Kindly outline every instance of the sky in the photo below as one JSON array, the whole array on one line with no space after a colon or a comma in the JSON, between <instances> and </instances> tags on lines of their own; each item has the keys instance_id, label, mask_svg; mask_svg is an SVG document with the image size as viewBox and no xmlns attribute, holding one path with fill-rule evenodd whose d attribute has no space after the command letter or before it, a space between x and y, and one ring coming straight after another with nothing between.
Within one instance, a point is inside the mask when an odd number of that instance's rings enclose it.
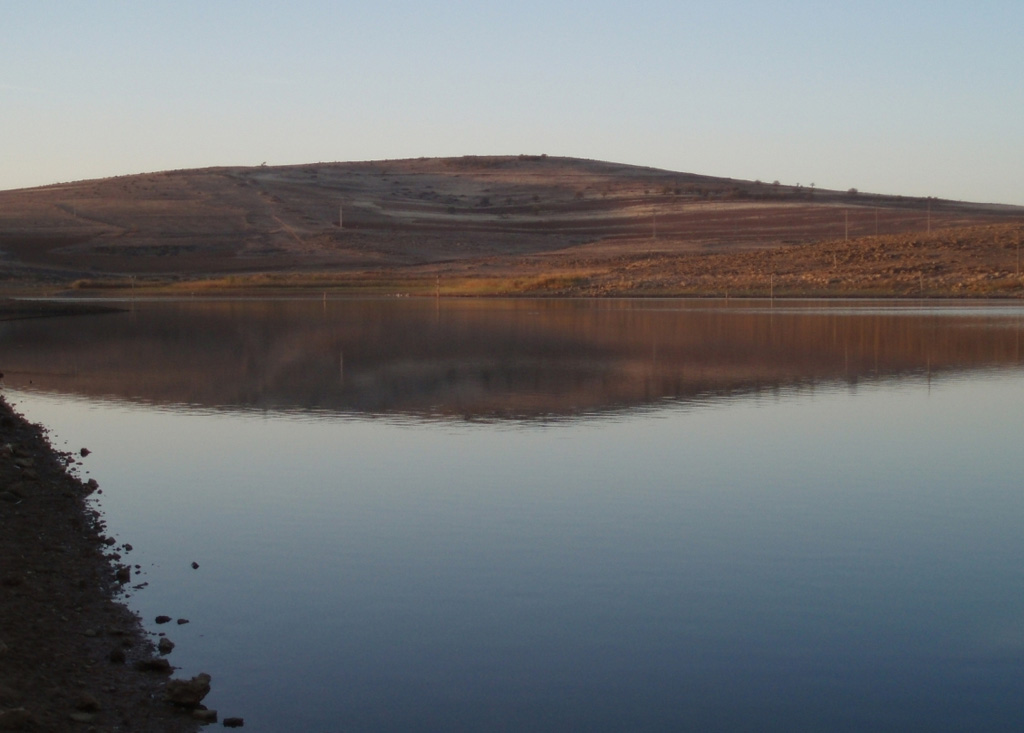
<instances>
[{"instance_id":1,"label":"sky","mask_svg":"<svg viewBox=\"0 0 1024 733\"><path fill-rule=\"evenodd\" d=\"M632 0L475 2L186 0L0 0L0 189L164 170L225 165L274 165L434 156L537 154L589 158L709 175L885 193L1024 205L1024 1L828 1Z\"/></svg>"}]
</instances>

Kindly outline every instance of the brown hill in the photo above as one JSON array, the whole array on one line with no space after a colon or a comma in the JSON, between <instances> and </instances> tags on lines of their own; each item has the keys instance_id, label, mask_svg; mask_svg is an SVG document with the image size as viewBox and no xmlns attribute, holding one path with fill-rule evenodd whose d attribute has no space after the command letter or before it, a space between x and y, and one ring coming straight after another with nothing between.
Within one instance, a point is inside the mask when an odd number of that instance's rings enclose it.
<instances>
[{"instance_id":1,"label":"brown hill","mask_svg":"<svg viewBox=\"0 0 1024 733\"><path fill-rule=\"evenodd\" d=\"M469 292L716 292L730 287L713 279L699 284L690 274L696 254L718 256L716 267L735 268L725 257L752 257L751 251L821 243L900 235L921 235L946 230L984 226L1024 221L1024 208L844 192L709 177L602 162L540 156L408 160L174 171L0 192L0 275L13 282L33 282L190 280L233 274L236 279L218 284L378 284L385 288L414 290L442 277L446 288ZM816 284L855 276L853 271L815 278ZM734 281L732 292L755 291L752 282ZM273 277L238 279L255 273L276 273Z\"/></svg>"}]
</instances>

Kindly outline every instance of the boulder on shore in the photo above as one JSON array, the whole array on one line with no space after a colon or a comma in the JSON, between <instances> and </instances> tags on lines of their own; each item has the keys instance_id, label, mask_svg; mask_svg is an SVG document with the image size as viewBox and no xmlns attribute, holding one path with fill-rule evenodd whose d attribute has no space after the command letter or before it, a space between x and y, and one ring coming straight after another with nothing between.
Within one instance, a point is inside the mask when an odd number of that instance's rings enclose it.
<instances>
[{"instance_id":1,"label":"boulder on shore","mask_svg":"<svg viewBox=\"0 0 1024 733\"><path fill-rule=\"evenodd\" d=\"M210 691L211 676L205 673L201 673L189 680L170 680L166 686L165 700L177 706L188 708L196 708Z\"/></svg>"}]
</instances>

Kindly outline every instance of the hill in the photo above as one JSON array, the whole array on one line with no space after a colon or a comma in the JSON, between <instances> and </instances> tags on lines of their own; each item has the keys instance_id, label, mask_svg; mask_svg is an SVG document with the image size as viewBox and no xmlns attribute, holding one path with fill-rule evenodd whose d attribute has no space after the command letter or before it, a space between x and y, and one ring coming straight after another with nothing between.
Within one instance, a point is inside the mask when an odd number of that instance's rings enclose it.
<instances>
[{"instance_id":1,"label":"hill","mask_svg":"<svg viewBox=\"0 0 1024 733\"><path fill-rule=\"evenodd\" d=\"M1012 279L1024 208L880 195L718 178L603 162L541 156L406 160L171 171L0 192L0 275L10 284L60 287L77 281L78 287L188 283L188 287L290 286L343 287L397 291L695 294L722 292L756 295L766 274L770 290L777 270L781 292L904 292L907 284L876 276L869 288L854 266L859 253L894 247L913 251L932 241L926 264L945 266L950 247L977 246L985 275ZM952 272L963 265L951 260L944 294L982 292L964 284L978 275ZM923 291L920 263L901 255L896 275L917 275L916 289ZM834 270L786 280L785 270L800 275L803 259Z\"/></svg>"}]
</instances>

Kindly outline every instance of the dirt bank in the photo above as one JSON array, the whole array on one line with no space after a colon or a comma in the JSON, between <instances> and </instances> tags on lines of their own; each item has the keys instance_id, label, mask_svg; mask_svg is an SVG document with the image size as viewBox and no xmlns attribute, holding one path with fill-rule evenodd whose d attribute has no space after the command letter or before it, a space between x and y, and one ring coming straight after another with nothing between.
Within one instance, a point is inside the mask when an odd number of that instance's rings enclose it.
<instances>
[{"instance_id":1,"label":"dirt bank","mask_svg":"<svg viewBox=\"0 0 1024 733\"><path fill-rule=\"evenodd\" d=\"M95 488L68 473L77 456L54 451L41 428L26 421L0 395L0 730L75 731L195 731L198 725L184 713L162 701L169 673L139 670L138 664L160 658L136 616L116 600L121 585L116 578L117 569L130 562L130 547L105 538L102 518L86 499Z\"/></svg>"}]
</instances>

